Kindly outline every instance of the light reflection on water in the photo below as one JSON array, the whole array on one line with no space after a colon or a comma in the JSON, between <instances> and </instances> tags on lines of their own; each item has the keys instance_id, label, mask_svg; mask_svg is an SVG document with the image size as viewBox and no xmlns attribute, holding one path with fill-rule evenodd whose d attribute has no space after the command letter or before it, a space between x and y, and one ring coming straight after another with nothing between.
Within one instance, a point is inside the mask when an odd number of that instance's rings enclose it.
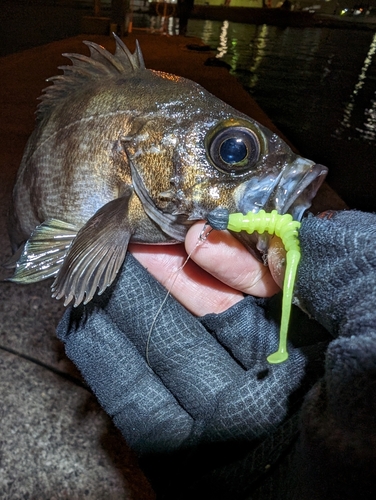
<instances>
[{"instance_id":1,"label":"light reflection on water","mask_svg":"<svg viewBox=\"0 0 376 500\"><path fill-rule=\"evenodd\" d=\"M283 28L265 25L259 26L227 22L190 20L188 26L188 35L199 37L207 44L217 50L217 57L231 65L231 71L248 90L281 130L291 139L304 155L327 165L330 169L329 181L350 206L366 210L376 210L376 166L375 162L376 142L376 34L367 31L321 28Z\"/></svg>"},{"instance_id":2,"label":"light reflection on water","mask_svg":"<svg viewBox=\"0 0 376 500\"><path fill-rule=\"evenodd\" d=\"M294 92L301 94L315 86L318 95L321 86L326 87L332 85L328 81L334 71L340 71L344 77L348 71L354 74L354 67L360 66L356 62L362 58L362 53L357 54L356 60L348 60L346 65L336 69L336 47L330 47L330 29L309 29L287 28L283 29L267 25L257 26L215 21L190 21L190 35L200 36L205 43L217 49L217 57L226 61L232 68L232 72L254 96L263 99L267 88L272 93L277 93L283 101L283 92L287 95ZM376 36L368 33L359 33L362 38L371 39L368 52L358 75L356 84L351 89L350 78L346 81L341 80L341 86L349 90L347 103L339 102L344 114L338 128L339 133L344 129L349 129L348 134L367 140L375 140L376 134L370 135L369 131L373 128L375 100L357 102L360 91L367 82L367 72L373 61L376 50ZM360 127L358 123L352 123L353 110L357 106L364 106L364 115L369 118ZM267 86L264 85L267 77ZM341 114L341 109L336 112Z\"/></svg>"},{"instance_id":3,"label":"light reflection on water","mask_svg":"<svg viewBox=\"0 0 376 500\"><path fill-rule=\"evenodd\" d=\"M354 87L349 99L345 106L342 120L339 128L337 132L340 134L346 129L350 129L351 134L352 116L359 93L367 82L367 74L376 52L376 34L375 34L370 45L369 50L364 61L364 63L358 76L358 80ZM376 135L375 108L376 104L374 98L370 102L370 107L364 109L364 114L365 120L363 126L355 126L356 133L357 131L360 137L370 141L375 140Z\"/></svg>"}]
</instances>

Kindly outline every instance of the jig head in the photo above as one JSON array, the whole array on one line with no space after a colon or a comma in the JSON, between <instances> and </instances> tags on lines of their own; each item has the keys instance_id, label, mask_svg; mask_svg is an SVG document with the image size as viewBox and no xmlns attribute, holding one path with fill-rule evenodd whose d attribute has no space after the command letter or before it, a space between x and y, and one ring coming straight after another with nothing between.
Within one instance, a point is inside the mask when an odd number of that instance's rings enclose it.
<instances>
[{"instance_id":1,"label":"jig head","mask_svg":"<svg viewBox=\"0 0 376 500\"><path fill-rule=\"evenodd\" d=\"M295 281L298 266L301 254L298 233L301 223L294 220L290 214L281 215L274 209L270 214L261 209L258 213L249 212L245 215L238 213L229 214L228 210L219 208L211 212L207 218L208 223L213 229L222 230L227 229L234 232L246 231L249 235L255 232L262 234L266 232L280 237L285 248L286 252L286 267L283 288L282 313L281 320L279 342L278 350L267 357L268 362L274 364L280 363L288 359L287 342L287 336Z\"/></svg>"}]
</instances>

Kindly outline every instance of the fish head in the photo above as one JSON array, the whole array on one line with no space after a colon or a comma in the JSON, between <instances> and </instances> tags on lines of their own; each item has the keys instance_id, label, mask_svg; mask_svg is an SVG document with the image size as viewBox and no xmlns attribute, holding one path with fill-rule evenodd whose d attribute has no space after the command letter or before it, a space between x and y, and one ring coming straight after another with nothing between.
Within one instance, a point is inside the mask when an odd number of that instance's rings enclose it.
<instances>
[{"instance_id":1,"label":"fish head","mask_svg":"<svg viewBox=\"0 0 376 500\"><path fill-rule=\"evenodd\" d=\"M235 210L244 214L251 212L256 213L262 209L268 212L275 210L281 214L290 213L295 220L300 220L305 210L309 208L313 199L327 174L327 168L294 153L288 145L276 134L250 118L242 116L233 116L221 120L207 130L203 138L197 131L190 137L186 135L187 141L193 141L195 137L200 139L193 145L196 151L201 141L205 145L195 169L195 179L190 178L188 184L193 185L193 190L186 185L185 192L191 191L194 195L190 197L193 203L191 211L194 217L203 216L202 212L207 206L220 205L230 210ZM183 174L179 179L185 179Z\"/></svg>"},{"instance_id":2,"label":"fish head","mask_svg":"<svg viewBox=\"0 0 376 500\"><path fill-rule=\"evenodd\" d=\"M290 213L295 220L300 220L316 194L327 173L327 168L294 153L288 145L276 134L249 117L235 110L207 92L195 83L183 80L179 82L180 97L184 91L184 86L189 85L189 92L185 99L173 99L161 109L161 116L142 124L139 130L124 144L132 169L135 190L142 200L145 209L149 216L159 224L162 230L178 241L182 241L190 224L196 220L205 219L208 213L218 207L227 208L230 212L255 213L262 209L268 212L275 210L281 214ZM257 246L253 237L249 237L250 241L249 247ZM259 244L259 250L264 251L265 244ZM168 93L171 99L172 91Z\"/></svg>"}]
</instances>

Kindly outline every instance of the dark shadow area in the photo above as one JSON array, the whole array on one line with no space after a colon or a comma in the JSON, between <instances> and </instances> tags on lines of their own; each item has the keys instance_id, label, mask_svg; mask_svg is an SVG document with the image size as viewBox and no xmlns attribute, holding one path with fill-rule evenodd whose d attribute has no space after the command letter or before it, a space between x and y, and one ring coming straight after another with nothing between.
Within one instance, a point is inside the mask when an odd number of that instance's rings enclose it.
<instances>
[{"instance_id":1,"label":"dark shadow area","mask_svg":"<svg viewBox=\"0 0 376 500\"><path fill-rule=\"evenodd\" d=\"M74 36L80 34L82 16L88 13L87 9L75 2L59 2L51 0L40 1L12 0L6 0L2 2L0 13L0 57L54 41Z\"/></svg>"}]
</instances>

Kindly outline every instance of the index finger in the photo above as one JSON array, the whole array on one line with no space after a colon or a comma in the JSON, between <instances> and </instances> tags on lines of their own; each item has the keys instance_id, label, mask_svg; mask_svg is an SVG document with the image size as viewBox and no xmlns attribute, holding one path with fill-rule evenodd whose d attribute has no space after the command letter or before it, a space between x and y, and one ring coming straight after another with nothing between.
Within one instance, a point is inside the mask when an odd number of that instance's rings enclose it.
<instances>
[{"instance_id":1,"label":"index finger","mask_svg":"<svg viewBox=\"0 0 376 500\"><path fill-rule=\"evenodd\" d=\"M203 227L203 222L198 222L191 227L187 234L185 242L186 251L189 253L193 251L191 259L203 269L223 283L234 289L253 296L262 297L269 297L279 292L280 288L273 279L268 267L258 260L235 238L227 231L212 231L206 240L196 248L197 242Z\"/></svg>"},{"instance_id":2,"label":"index finger","mask_svg":"<svg viewBox=\"0 0 376 500\"><path fill-rule=\"evenodd\" d=\"M190 259L182 269L187 256L183 245L145 245L131 244L129 248L134 257L163 285L170 291L171 295L181 303L187 309L196 316L203 316L210 313L218 313L222 312L243 299L243 294L231 288L207 273Z\"/></svg>"}]
</instances>

